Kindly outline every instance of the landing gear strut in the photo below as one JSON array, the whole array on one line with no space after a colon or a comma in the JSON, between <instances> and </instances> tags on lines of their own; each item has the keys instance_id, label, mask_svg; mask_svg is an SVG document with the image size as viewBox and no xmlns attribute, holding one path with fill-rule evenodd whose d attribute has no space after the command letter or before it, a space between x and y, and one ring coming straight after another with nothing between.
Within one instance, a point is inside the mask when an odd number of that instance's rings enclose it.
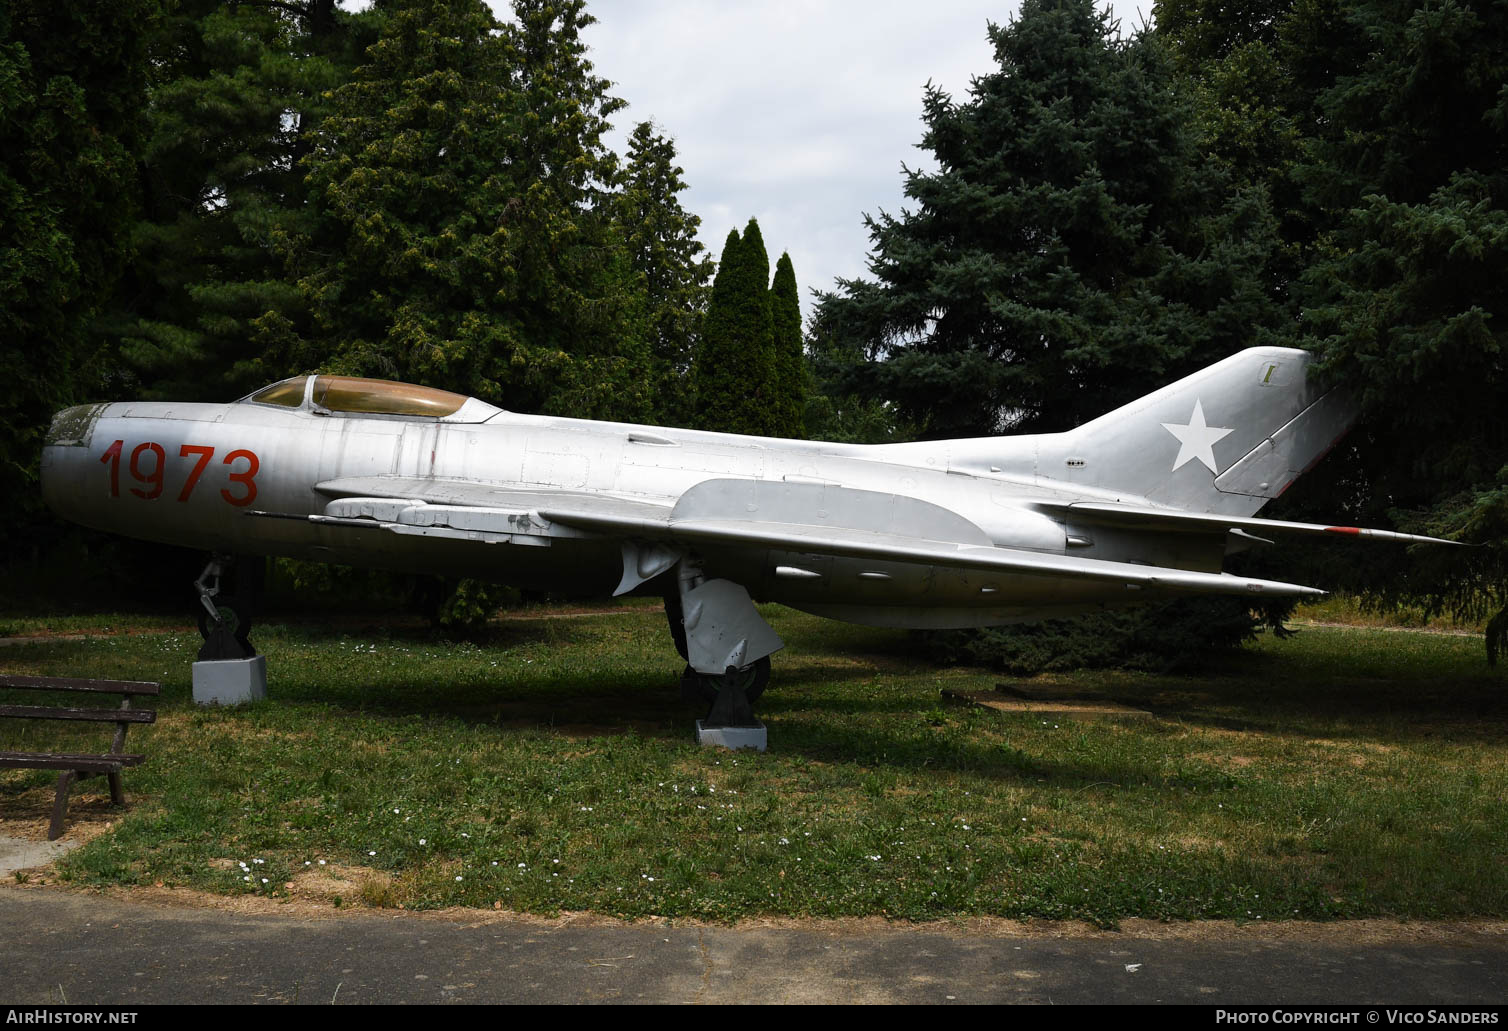
<instances>
[{"instance_id":1,"label":"landing gear strut","mask_svg":"<svg viewBox=\"0 0 1508 1031\"><path fill-rule=\"evenodd\" d=\"M666 597L666 614L677 650L688 661L680 683L684 699L710 705L702 728L763 728L752 712L752 705L764 692L770 677L770 654L784 644L759 615L745 589L729 580L708 579L694 560L682 560L677 567L677 592Z\"/></svg>"}]
</instances>

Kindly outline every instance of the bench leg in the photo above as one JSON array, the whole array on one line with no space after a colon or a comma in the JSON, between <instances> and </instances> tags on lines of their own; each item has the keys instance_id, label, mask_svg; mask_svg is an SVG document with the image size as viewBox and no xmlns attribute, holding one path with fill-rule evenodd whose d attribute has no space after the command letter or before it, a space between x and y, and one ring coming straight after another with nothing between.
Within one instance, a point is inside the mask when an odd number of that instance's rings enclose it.
<instances>
[{"instance_id":1,"label":"bench leg","mask_svg":"<svg viewBox=\"0 0 1508 1031\"><path fill-rule=\"evenodd\" d=\"M77 778L77 771L67 770L60 773L58 779L53 814L48 836L48 840L55 840L61 836L63 832L69 791L72 783Z\"/></svg>"},{"instance_id":2,"label":"bench leg","mask_svg":"<svg viewBox=\"0 0 1508 1031\"><path fill-rule=\"evenodd\" d=\"M112 803L119 806L124 806L126 802L122 786L120 773L107 773L107 777L109 784L111 795Z\"/></svg>"}]
</instances>

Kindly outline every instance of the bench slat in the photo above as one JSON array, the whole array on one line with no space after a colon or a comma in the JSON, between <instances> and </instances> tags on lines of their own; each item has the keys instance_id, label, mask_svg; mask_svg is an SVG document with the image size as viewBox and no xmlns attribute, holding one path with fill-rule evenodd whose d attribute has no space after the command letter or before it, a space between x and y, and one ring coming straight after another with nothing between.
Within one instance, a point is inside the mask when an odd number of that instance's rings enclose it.
<instances>
[{"instance_id":1,"label":"bench slat","mask_svg":"<svg viewBox=\"0 0 1508 1031\"><path fill-rule=\"evenodd\" d=\"M76 678L64 678L0 674L0 688L101 692L131 695L156 695L160 693L160 684L151 682L139 682Z\"/></svg>"},{"instance_id":2,"label":"bench slat","mask_svg":"<svg viewBox=\"0 0 1508 1031\"><path fill-rule=\"evenodd\" d=\"M31 705L0 705L0 717L126 723L155 723L156 715L155 710L65 708Z\"/></svg>"},{"instance_id":3,"label":"bench slat","mask_svg":"<svg viewBox=\"0 0 1508 1031\"><path fill-rule=\"evenodd\" d=\"M67 770L71 769L89 772L118 772L121 768L139 766L146 758L140 754L83 754L0 752L0 767Z\"/></svg>"}]
</instances>

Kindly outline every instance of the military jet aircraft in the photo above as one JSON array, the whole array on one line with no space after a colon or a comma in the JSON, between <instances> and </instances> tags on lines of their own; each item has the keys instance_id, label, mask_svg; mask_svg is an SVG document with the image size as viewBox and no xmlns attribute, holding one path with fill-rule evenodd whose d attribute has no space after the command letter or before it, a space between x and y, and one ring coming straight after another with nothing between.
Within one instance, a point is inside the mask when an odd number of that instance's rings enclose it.
<instances>
[{"instance_id":1,"label":"military jet aircraft","mask_svg":"<svg viewBox=\"0 0 1508 1031\"><path fill-rule=\"evenodd\" d=\"M328 375L291 377L230 404L128 402L73 407L55 416L44 449L41 486L59 515L92 527L226 555L276 555L404 571L469 576L558 593L662 594L690 682L739 720L764 688L780 638L760 616L754 598L841 620L889 627L950 628L999 625L1187 594L1214 593L1266 599L1319 595L1316 589L1223 573L1224 555L1280 534L1316 534L1412 541L1432 539L1398 533L1252 518L1345 434L1356 410L1344 393L1317 391L1303 350L1248 349L1068 432L881 445L786 440L512 413L475 398L421 386Z\"/></svg>"}]
</instances>

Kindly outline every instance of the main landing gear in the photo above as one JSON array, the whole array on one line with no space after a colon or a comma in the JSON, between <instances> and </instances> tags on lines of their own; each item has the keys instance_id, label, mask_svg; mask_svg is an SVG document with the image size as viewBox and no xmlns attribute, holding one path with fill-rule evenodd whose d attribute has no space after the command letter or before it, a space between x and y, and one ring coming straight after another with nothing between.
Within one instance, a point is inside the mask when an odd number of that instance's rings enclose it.
<instances>
[{"instance_id":1,"label":"main landing gear","mask_svg":"<svg viewBox=\"0 0 1508 1031\"><path fill-rule=\"evenodd\" d=\"M681 681L682 697L690 702L709 704L708 714L700 724L701 729L762 728L751 707L762 695L770 679L770 654L784 645L782 641L760 616L744 588L727 580L707 579L697 564L683 559L677 568L677 592L665 596L666 615L677 650L687 662Z\"/></svg>"}]
</instances>

